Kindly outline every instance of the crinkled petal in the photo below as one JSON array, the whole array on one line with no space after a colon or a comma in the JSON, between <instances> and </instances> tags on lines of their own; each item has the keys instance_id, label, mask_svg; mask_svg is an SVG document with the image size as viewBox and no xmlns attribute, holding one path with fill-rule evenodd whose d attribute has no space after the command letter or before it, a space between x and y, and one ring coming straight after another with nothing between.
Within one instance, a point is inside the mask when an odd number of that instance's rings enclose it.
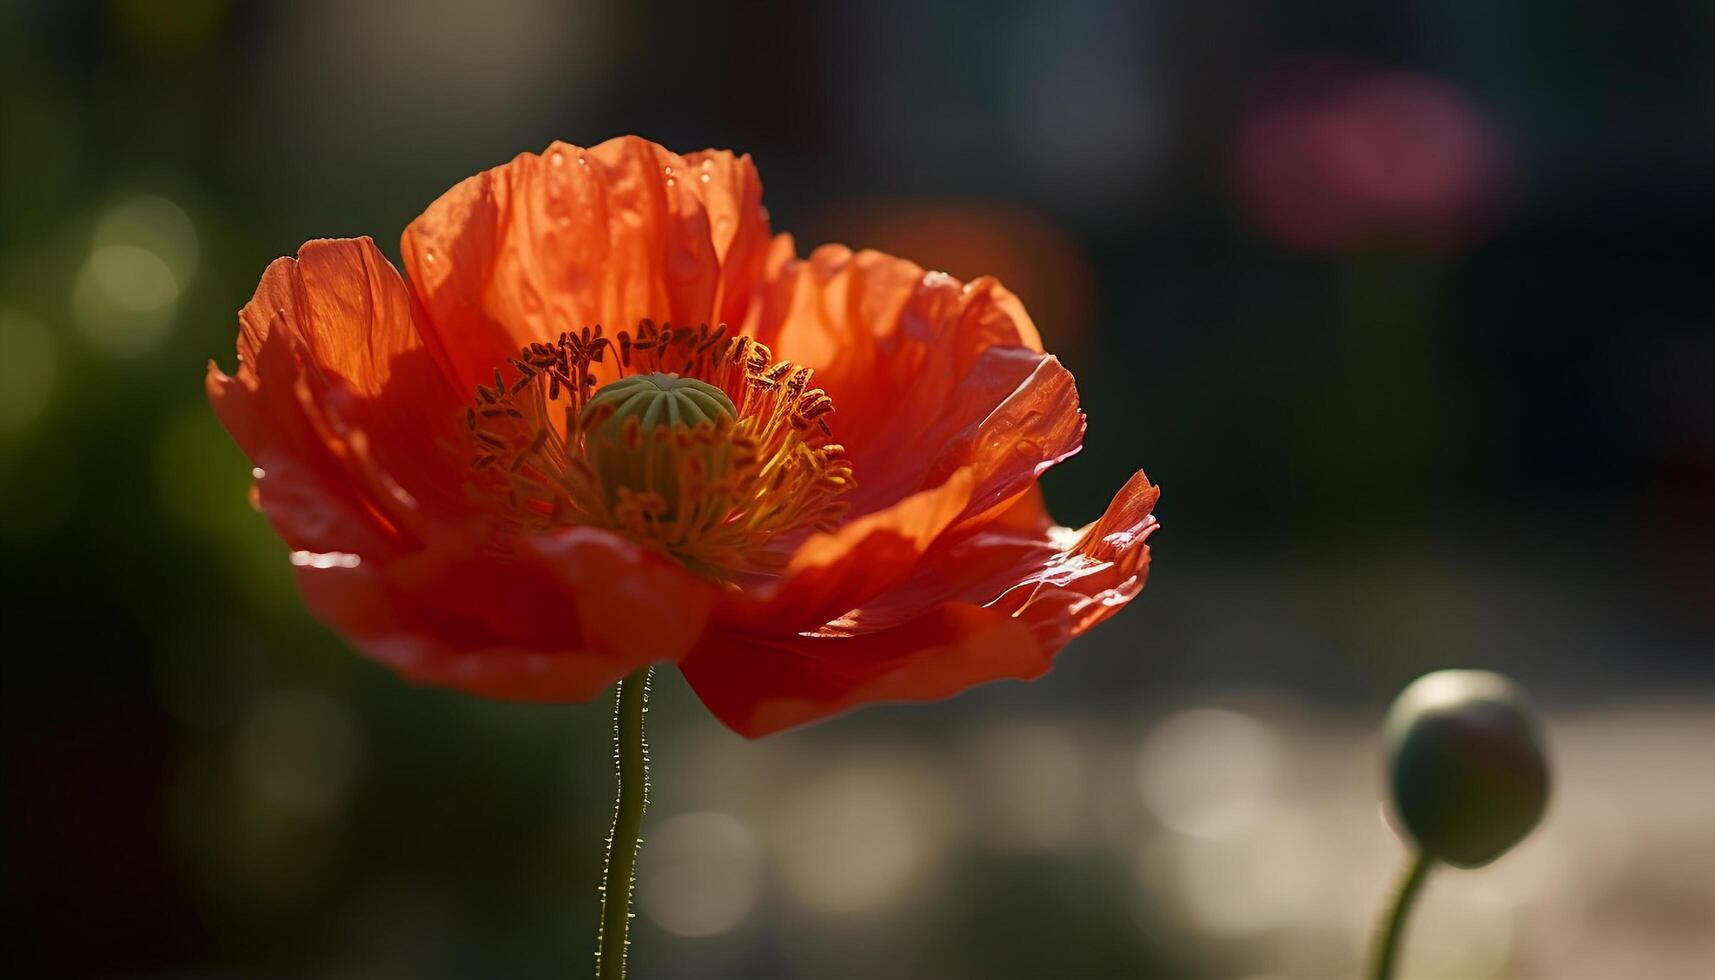
<instances>
[{"instance_id":1,"label":"crinkled petal","mask_svg":"<svg viewBox=\"0 0 1715 980\"><path fill-rule=\"evenodd\" d=\"M860 632L884 630L917 617L938 604L951 601L976 601L1031 616L1068 614L1072 636L1081 633L1134 598L1146 579L1150 552L1144 543L1158 525L1151 512L1160 492L1140 471L1125 484L1098 521L1078 530L1039 523L1047 514L1028 497L981 531L933 552L904 585L855 608L838 622L839 627Z\"/></svg>"},{"instance_id":2,"label":"crinkled petal","mask_svg":"<svg viewBox=\"0 0 1715 980\"><path fill-rule=\"evenodd\" d=\"M725 632L707 637L680 666L688 680L709 709L740 734L753 738L875 702L936 700L989 680L1040 677L1068 641L1118 611L1142 590L1149 566L1148 538L1158 526L1150 512L1160 493L1138 472L1117 495L1101 519L1079 531L1039 526L1040 503L1029 493L981 531L936 554L905 585L813 633Z\"/></svg>"},{"instance_id":3,"label":"crinkled petal","mask_svg":"<svg viewBox=\"0 0 1715 980\"><path fill-rule=\"evenodd\" d=\"M1067 638L1076 637L1116 613L1140 593L1147 579L1150 557L1147 540L1160 526L1151 512L1161 493L1140 470L1122 488L1099 520L1081 529L1051 528L1044 538L991 528L927 566L917 584L923 586L943 570L965 563L980 569L1009 554L1018 556L1011 570L985 582L973 582L972 589L986 593L991 582L1014 578L1013 584L985 605L1031 623L1038 636L1063 630ZM859 610L853 619L861 623L867 615L873 625L880 624L884 610ZM912 591L910 586L899 591L900 599L910 598ZM978 557L981 551L992 551L992 556Z\"/></svg>"},{"instance_id":4,"label":"crinkled petal","mask_svg":"<svg viewBox=\"0 0 1715 980\"><path fill-rule=\"evenodd\" d=\"M778 354L821 366L817 378L835 396L835 435L848 449L859 487L849 498L856 517L838 531L806 538L776 583L729 599L722 617L746 624L770 622L791 630L810 630L910 580L925 555L945 539L958 539L994 519L1035 487L1040 474L1079 449L1085 424L1072 376L1056 359L1037 350L1035 332L1014 299L990 279L967 288L890 256L826 247L788 270L771 269L762 296L791 295L777 311L756 314L752 327L781 346ZM854 361L832 356L816 347L822 343L849 346Z\"/></svg>"},{"instance_id":5,"label":"crinkled petal","mask_svg":"<svg viewBox=\"0 0 1715 980\"><path fill-rule=\"evenodd\" d=\"M854 515L873 512L939 483L960 468L970 467L978 478L967 519L1006 505L1046 468L1078 451L1084 424L1071 374L1042 350L1039 337L1018 299L990 278L966 285L942 273L926 273L914 263L873 251L854 253L840 246L823 246L806 259L793 258L791 240L782 235L771 255L744 330L775 349L777 356L813 367L836 407L830 423L852 462L859 487L850 497Z\"/></svg>"},{"instance_id":6,"label":"crinkled petal","mask_svg":"<svg viewBox=\"0 0 1715 980\"><path fill-rule=\"evenodd\" d=\"M542 154L527 154L459 183L430 206L404 233L401 250L411 283L434 324L439 344L466 387L482 382L493 367L525 345L601 323L610 332L634 327L642 317L688 325L740 321L765 255L770 235L759 180L749 157L714 150L683 156L636 137L621 137L587 149L556 142Z\"/></svg>"},{"instance_id":7,"label":"crinkled petal","mask_svg":"<svg viewBox=\"0 0 1715 980\"><path fill-rule=\"evenodd\" d=\"M975 476L969 468L956 471L944 483L913 495L891 507L852 520L835 531L812 535L794 552L786 569L767 587L723 595L719 618L736 628L786 632L815 629L864 601L900 586L911 577L924 553L968 508L975 485Z\"/></svg>"},{"instance_id":8,"label":"crinkled petal","mask_svg":"<svg viewBox=\"0 0 1715 980\"><path fill-rule=\"evenodd\" d=\"M935 700L948 697L984 680L1039 677L1049 666L1049 655L1024 622L977 605L944 605L928 615L890 631L859 636L765 635L724 634L710 638L679 666L702 702L728 727L746 737L757 738L872 703Z\"/></svg>"},{"instance_id":9,"label":"crinkled petal","mask_svg":"<svg viewBox=\"0 0 1715 980\"><path fill-rule=\"evenodd\" d=\"M206 385L216 413L259 470L258 495L262 507L285 539L296 549L378 554L409 540L429 516L462 510L460 459L455 446L460 398L426 344L405 283L368 238L306 242L297 259L281 258L268 267L251 302L240 312L239 368L229 377L211 362Z\"/></svg>"},{"instance_id":10,"label":"crinkled petal","mask_svg":"<svg viewBox=\"0 0 1715 980\"><path fill-rule=\"evenodd\" d=\"M639 666L682 658L702 631L712 587L670 562L599 529L575 528L530 542L517 557L500 558L459 532L446 531L417 552L386 562L305 561L296 574L307 607L356 646L415 682L449 687L484 696L533 701L586 701Z\"/></svg>"}]
</instances>

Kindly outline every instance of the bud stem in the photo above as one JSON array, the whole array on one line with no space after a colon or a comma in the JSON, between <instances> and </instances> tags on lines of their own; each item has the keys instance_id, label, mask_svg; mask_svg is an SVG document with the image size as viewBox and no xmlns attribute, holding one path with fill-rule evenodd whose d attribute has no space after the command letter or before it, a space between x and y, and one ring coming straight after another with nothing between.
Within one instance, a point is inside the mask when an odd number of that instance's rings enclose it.
<instances>
[{"instance_id":1,"label":"bud stem","mask_svg":"<svg viewBox=\"0 0 1715 980\"><path fill-rule=\"evenodd\" d=\"M1378 924L1372 974L1373 980L1392 980L1402 944L1405 922L1422 887L1436 861L1427 852L1417 851L1400 882L1391 906L1382 922Z\"/></svg>"},{"instance_id":2,"label":"bud stem","mask_svg":"<svg viewBox=\"0 0 1715 980\"><path fill-rule=\"evenodd\" d=\"M614 823L610 834L602 888L602 908L596 957L598 980L622 980L626 972L633 885L642 821L648 802L648 759L644 728L650 670L644 666L620 681L616 702L615 733L617 788Z\"/></svg>"}]
</instances>

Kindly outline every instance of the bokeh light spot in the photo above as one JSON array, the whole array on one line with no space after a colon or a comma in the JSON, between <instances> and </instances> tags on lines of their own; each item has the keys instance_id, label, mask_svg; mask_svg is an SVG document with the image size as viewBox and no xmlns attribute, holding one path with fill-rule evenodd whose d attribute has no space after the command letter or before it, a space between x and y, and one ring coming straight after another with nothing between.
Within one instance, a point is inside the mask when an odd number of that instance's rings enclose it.
<instances>
[{"instance_id":1,"label":"bokeh light spot","mask_svg":"<svg viewBox=\"0 0 1715 980\"><path fill-rule=\"evenodd\" d=\"M117 202L97 220L92 238L92 250L75 278L71 300L74 317L83 334L98 350L117 356L136 356L152 350L165 338L174 320L183 291L195 275L200 257L195 226L181 207L158 195L143 195Z\"/></svg>"},{"instance_id":2,"label":"bokeh light spot","mask_svg":"<svg viewBox=\"0 0 1715 980\"><path fill-rule=\"evenodd\" d=\"M929 775L905 765L870 764L834 769L811 781L782 802L780 828L770 837L778 849L778 867L790 894L808 907L827 914L844 915L878 911L896 900L926 873L940 852L944 829L941 784Z\"/></svg>"},{"instance_id":3,"label":"bokeh light spot","mask_svg":"<svg viewBox=\"0 0 1715 980\"><path fill-rule=\"evenodd\" d=\"M640 869L641 881L639 897L644 913L664 930L685 937L706 937L728 932L743 922L755 907L761 891L761 865L759 848L754 833L731 815L715 812L695 812L663 820L650 832Z\"/></svg>"},{"instance_id":4,"label":"bokeh light spot","mask_svg":"<svg viewBox=\"0 0 1715 980\"><path fill-rule=\"evenodd\" d=\"M1273 793L1280 761L1276 737L1268 728L1248 716L1225 709L1195 708L1167 717L1149 733L1140 752L1137 765L1138 788L1145 806L1162 824L1178 832L1200 837L1218 837L1234 833L1254 819Z\"/></svg>"},{"instance_id":5,"label":"bokeh light spot","mask_svg":"<svg viewBox=\"0 0 1715 980\"><path fill-rule=\"evenodd\" d=\"M90 342L106 353L128 356L144 353L158 345L169 329L180 291L179 283L166 262L158 254L136 245L108 245L95 248L79 272L73 289L72 304L77 324Z\"/></svg>"},{"instance_id":6,"label":"bokeh light spot","mask_svg":"<svg viewBox=\"0 0 1715 980\"><path fill-rule=\"evenodd\" d=\"M168 265L179 285L188 284L197 272L200 257L198 238L194 224L187 213L173 201L158 195L141 195L120 201L103 214L96 225L92 243L97 248L112 245L132 245L150 250Z\"/></svg>"}]
</instances>

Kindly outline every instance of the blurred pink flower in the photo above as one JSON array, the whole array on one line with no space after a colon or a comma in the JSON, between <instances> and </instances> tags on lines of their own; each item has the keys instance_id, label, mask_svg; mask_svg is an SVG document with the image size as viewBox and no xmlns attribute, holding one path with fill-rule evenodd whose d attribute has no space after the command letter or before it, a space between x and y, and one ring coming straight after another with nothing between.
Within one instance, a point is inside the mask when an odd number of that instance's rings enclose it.
<instances>
[{"instance_id":1,"label":"blurred pink flower","mask_svg":"<svg viewBox=\"0 0 1715 980\"><path fill-rule=\"evenodd\" d=\"M1446 83L1427 75L1316 62L1273 71L1257 81L1237 129L1232 171L1234 191L1254 222L1268 235L1294 248L1337 251L1391 238L1447 249L1469 242L1489 227L1505 181L1504 155L1499 134L1472 103Z\"/></svg>"}]
</instances>

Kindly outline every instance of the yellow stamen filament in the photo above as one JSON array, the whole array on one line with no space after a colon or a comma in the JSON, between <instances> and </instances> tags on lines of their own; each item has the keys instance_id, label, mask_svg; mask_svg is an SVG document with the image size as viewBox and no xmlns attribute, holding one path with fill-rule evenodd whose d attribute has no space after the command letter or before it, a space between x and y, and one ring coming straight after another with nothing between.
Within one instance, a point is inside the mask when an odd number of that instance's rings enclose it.
<instances>
[{"instance_id":1,"label":"yellow stamen filament","mask_svg":"<svg viewBox=\"0 0 1715 980\"><path fill-rule=\"evenodd\" d=\"M512 531L543 531L577 523L605 527L676 558L698 572L723 579L780 566L787 556L781 537L805 529L832 530L848 510L841 497L856 486L842 446L832 440L827 418L835 406L824 390L812 387L812 370L774 359L769 348L747 337L726 337L726 328L659 326L645 319L635 331L606 336L600 326L563 334L553 343L533 343L508 362L516 376L510 380L497 368L493 387L480 385L465 418L474 454L472 485ZM599 398L598 371L626 378L645 373L695 379L721 390L737 411L699 418L695 424L657 420L647 428L637 412L616 419L614 397ZM632 461L622 477L610 461L616 454Z\"/></svg>"}]
</instances>

